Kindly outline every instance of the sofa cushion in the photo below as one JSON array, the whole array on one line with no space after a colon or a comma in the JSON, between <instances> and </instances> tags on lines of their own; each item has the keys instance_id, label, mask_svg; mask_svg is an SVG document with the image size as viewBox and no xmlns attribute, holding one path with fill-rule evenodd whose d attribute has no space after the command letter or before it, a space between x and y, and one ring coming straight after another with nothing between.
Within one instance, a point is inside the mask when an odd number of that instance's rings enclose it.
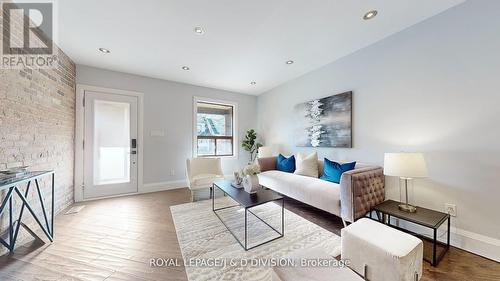
<instances>
[{"instance_id":1,"label":"sofa cushion","mask_svg":"<svg viewBox=\"0 0 500 281\"><path fill-rule=\"evenodd\" d=\"M309 155L306 155L302 153L298 153L297 155L296 162L296 169L294 173L295 174L312 177L318 178L318 167L317 154L318 153L314 152Z\"/></svg>"},{"instance_id":2,"label":"sofa cushion","mask_svg":"<svg viewBox=\"0 0 500 281\"><path fill-rule=\"evenodd\" d=\"M260 184L277 192L292 198L328 212L339 215L340 213L340 185L338 184L311 177L303 176L275 170L271 170L258 174Z\"/></svg>"},{"instance_id":3,"label":"sofa cushion","mask_svg":"<svg viewBox=\"0 0 500 281\"><path fill-rule=\"evenodd\" d=\"M270 170L276 170L277 168L277 157L266 157L262 158L258 158L258 161L257 159L261 172L262 172Z\"/></svg>"},{"instance_id":4,"label":"sofa cushion","mask_svg":"<svg viewBox=\"0 0 500 281\"><path fill-rule=\"evenodd\" d=\"M293 173L295 170L295 157L292 155L291 157L287 158L281 154L280 153L277 159L277 170L284 172Z\"/></svg>"},{"instance_id":5,"label":"sofa cushion","mask_svg":"<svg viewBox=\"0 0 500 281\"><path fill-rule=\"evenodd\" d=\"M324 169L323 174L321 177L321 179L332 182L336 183L340 183L341 176L343 172L349 171L354 169L356 165L356 162L347 163L341 164L330 160L326 158L324 160Z\"/></svg>"}]
</instances>

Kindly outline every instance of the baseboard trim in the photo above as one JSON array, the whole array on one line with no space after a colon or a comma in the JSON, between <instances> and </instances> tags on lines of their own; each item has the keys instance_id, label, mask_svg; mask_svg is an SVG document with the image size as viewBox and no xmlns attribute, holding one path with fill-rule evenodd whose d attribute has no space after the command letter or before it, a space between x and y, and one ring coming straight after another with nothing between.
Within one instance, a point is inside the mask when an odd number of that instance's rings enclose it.
<instances>
[{"instance_id":1,"label":"baseboard trim","mask_svg":"<svg viewBox=\"0 0 500 281\"><path fill-rule=\"evenodd\" d=\"M500 240L495 238L458 228L452 225L450 231L450 244L455 247L480 256L499 262L500 262ZM427 237L432 239L432 232L427 228L404 221L399 221L399 225L397 219L393 219L396 225L404 226L408 230L419 233ZM446 240L446 227L444 223L440 229L438 238L441 242Z\"/></svg>"},{"instance_id":2,"label":"baseboard trim","mask_svg":"<svg viewBox=\"0 0 500 281\"><path fill-rule=\"evenodd\" d=\"M456 233L456 234L470 238L476 240L489 244L499 247L500 247L500 239L493 238L491 237L476 233L465 230L458 228L453 228L452 226L452 233Z\"/></svg>"},{"instance_id":3,"label":"baseboard trim","mask_svg":"<svg viewBox=\"0 0 500 281\"><path fill-rule=\"evenodd\" d=\"M456 247L464 250L484 257L495 261L500 262L500 240L495 238L472 232L458 228L452 227L451 230L451 238L450 244Z\"/></svg>"},{"instance_id":4,"label":"baseboard trim","mask_svg":"<svg viewBox=\"0 0 500 281\"><path fill-rule=\"evenodd\" d=\"M143 184L143 185L139 193L146 193L162 191L177 189L187 187L187 181L185 180L178 180L176 181L167 181L163 182L151 183Z\"/></svg>"}]
</instances>

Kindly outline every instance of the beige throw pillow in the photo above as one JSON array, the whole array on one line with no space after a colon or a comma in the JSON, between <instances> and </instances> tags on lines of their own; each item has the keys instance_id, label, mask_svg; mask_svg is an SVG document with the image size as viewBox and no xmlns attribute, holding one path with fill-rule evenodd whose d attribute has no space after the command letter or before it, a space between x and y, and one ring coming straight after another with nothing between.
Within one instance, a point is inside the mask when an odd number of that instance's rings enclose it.
<instances>
[{"instance_id":1,"label":"beige throw pillow","mask_svg":"<svg viewBox=\"0 0 500 281\"><path fill-rule=\"evenodd\" d=\"M306 156L305 154L299 153L297 154L296 161L296 169L294 173L300 175L313 177L318 178L318 162L317 153L315 152L311 154Z\"/></svg>"}]
</instances>

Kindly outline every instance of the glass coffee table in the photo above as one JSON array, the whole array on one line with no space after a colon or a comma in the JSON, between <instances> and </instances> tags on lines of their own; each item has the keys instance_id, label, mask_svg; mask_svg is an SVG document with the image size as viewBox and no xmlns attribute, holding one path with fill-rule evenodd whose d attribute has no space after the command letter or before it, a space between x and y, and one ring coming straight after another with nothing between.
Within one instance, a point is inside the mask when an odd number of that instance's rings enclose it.
<instances>
[{"instance_id":1,"label":"glass coffee table","mask_svg":"<svg viewBox=\"0 0 500 281\"><path fill-rule=\"evenodd\" d=\"M273 241L284 236L284 198L277 193L271 190L260 190L254 194L250 194L241 189L236 188L232 186L230 181L224 180L214 182L211 190L212 200L212 209L215 214L237 241L246 251ZM264 241L254 245L249 246L248 241L248 219L249 213L269 227L272 231L276 232L278 236ZM237 207L244 209L244 238L242 242L221 217L219 211L226 210ZM281 214L281 231L278 230L250 209L271 202L279 202ZM236 205L227 206L218 208L215 207L215 188L219 189L237 203Z\"/></svg>"}]
</instances>

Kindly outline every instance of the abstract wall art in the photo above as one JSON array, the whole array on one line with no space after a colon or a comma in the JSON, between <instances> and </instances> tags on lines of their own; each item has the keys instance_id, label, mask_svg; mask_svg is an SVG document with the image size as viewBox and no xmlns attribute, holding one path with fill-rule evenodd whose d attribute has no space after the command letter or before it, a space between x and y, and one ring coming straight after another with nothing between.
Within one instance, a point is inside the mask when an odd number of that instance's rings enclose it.
<instances>
[{"instance_id":1,"label":"abstract wall art","mask_svg":"<svg viewBox=\"0 0 500 281\"><path fill-rule=\"evenodd\" d=\"M298 104L294 108L294 114L296 118L296 128L295 137L297 146L306 147L327 147L352 148L352 91L339 94Z\"/></svg>"}]
</instances>

